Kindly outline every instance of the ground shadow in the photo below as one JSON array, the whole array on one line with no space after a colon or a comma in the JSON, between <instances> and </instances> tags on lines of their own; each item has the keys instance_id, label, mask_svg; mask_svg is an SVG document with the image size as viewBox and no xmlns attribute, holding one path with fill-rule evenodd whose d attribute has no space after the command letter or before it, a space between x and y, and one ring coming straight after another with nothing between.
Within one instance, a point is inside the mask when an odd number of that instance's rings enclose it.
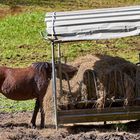
<instances>
[{"instance_id":1,"label":"ground shadow","mask_svg":"<svg viewBox=\"0 0 140 140\"><path fill-rule=\"evenodd\" d=\"M117 131L124 131L129 132L136 133L140 131L140 120L135 120L137 121L132 121L125 123L116 123L101 125L102 124L90 125L76 125L67 127L68 132L71 134L76 134L84 132L84 133L92 131L96 131L95 130L100 132L104 132Z\"/></svg>"}]
</instances>

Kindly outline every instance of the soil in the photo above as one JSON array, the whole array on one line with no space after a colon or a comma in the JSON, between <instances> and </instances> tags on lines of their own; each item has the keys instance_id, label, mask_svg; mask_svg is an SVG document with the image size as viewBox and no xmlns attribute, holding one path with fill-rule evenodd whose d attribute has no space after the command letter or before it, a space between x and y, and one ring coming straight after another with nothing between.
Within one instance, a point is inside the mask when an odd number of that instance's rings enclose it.
<instances>
[{"instance_id":1,"label":"soil","mask_svg":"<svg viewBox=\"0 0 140 140\"><path fill-rule=\"evenodd\" d=\"M130 140L128 139L135 140L139 140L140 138L140 121L134 121L116 124L113 124L113 122L109 122L108 121L106 125L103 125L103 122L99 123L95 123L91 124L62 126L59 127L58 132L54 127L51 118L52 118L51 113L48 113L46 117L46 128L41 130L39 128L39 122L40 118L38 116L37 120L37 124L38 124L36 129L31 129L28 124L29 124L32 114L32 112L24 112L8 113L2 112L4 113L0 113L0 140L37 140L87 140L95 140L93 139L100 140Z\"/></svg>"},{"instance_id":2,"label":"soil","mask_svg":"<svg viewBox=\"0 0 140 140\"><path fill-rule=\"evenodd\" d=\"M0 8L0 19L5 17L9 15L16 15L22 12L23 12L23 8L22 8L18 6L13 6L15 7L10 7Z\"/></svg>"}]
</instances>

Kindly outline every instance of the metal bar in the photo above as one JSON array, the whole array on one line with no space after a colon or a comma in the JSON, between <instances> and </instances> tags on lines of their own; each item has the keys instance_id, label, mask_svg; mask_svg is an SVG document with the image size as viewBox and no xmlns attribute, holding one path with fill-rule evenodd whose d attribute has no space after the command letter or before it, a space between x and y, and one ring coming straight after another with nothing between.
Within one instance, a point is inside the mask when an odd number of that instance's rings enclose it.
<instances>
[{"instance_id":1,"label":"metal bar","mask_svg":"<svg viewBox=\"0 0 140 140\"><path fill-rule=\"evenodd\" d=\"M55 124L56 129L58 129L58 122L57 109L57 101L56 88L56 79L55 66L55 46L53 41L52 43L52 83L53 87L52 88L53 92L54 106L54 110Z\"/></svg>"},{"instance_id":2,"label":"metal bar","mask_svg":"<svg viewBox=\"0 0 140 140\"><path fill-rule=\"evenodd\" d=\"M58 63L59 67L58 70L59 68L59 75L60 89L60 95L64 94L63 93L62 86L62 72L61 59L61 54L60 43L58 43L58 61L59 65Z\"/></svg>"}]
</instances>

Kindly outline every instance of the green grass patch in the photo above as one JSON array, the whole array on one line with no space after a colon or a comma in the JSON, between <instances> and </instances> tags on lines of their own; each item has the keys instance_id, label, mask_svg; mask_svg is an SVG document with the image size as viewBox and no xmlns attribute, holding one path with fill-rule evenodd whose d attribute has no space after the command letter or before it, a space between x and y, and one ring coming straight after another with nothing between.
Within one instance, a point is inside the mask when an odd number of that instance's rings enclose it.
<instances>
[{"instance_id":1,"label":"green grass patch","mask_svg":"<svg viewBox=\"0 0 140 140\"><path fill-rule=\"evenodd\" d=\"M16 64L14 62L12 65L14 66L14 64L17 66L18 65L25 65L19 62L23 61L23 60L29 63L31 63L31 61L46 60L47 52L47 45L46 41L43 41L43 39L40 34L40 32L45 30L45 24L44 19L45 13L43 12L28 12L15 16L9 16L5 18L0 21L0 37L1 35L0 42L0 50L1 48L0 57L0 61L3 63L9 64L7 62L13 61L16 60ZM44 57L46 58L44 59L43 59Z\"/></svg>"},{"instance_id":2,"label":"green grass patch","mask_svg":"<svg viewBox=\"0 0 140 140\"><path fill-rule=\"evenodd\" d=\"M26 110L30 111L33 110L35 102L34 100L22 101L15 101L8 99L5 97L1 95L0 96L0 112L13 112L24 111L28 111Z\"/></svg>"},{"instance_id":3,"label":"green grass patch","mask_svg":"<svg viewBox=\"0 0 140 140\"><path fill-rule=\"evenodd\" d=\"M41 42L41 36L40 38L39 32L42 31L43 27L44 27L43 20L44 15L45 14L36 12L37 13L24 13L20 15L16 16L10 16L4 19L0 22L0 31L1 39L0 37L1 47L4 48L10 49L12 50L19 46L19 47L24 44L26 45L30 45L31 46L39 43L40 40Z\"/></svg>"}]
</instances>

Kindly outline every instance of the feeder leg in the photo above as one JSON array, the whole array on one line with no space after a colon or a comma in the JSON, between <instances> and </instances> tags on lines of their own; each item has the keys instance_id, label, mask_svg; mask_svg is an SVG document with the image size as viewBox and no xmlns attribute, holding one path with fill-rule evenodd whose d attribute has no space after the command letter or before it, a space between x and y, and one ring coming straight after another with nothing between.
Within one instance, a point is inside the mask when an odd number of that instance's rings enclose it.
<instances>
[{"instance_id":1,"label":"feeder leg","mask_svg":"<svg viewBox=\"0 0 140 140\"><path fill-rule=\"evenodd\" d=\"M55 66L55 46L53 41L52 44L52 84L53 88L52 86L53 93L54 107L54 113L55 119L54 117L55 121L55 126L57 130L58 128L58 122L57 109L57 101L56 88L56 79Z\"/></svg>"}]
</instances>

